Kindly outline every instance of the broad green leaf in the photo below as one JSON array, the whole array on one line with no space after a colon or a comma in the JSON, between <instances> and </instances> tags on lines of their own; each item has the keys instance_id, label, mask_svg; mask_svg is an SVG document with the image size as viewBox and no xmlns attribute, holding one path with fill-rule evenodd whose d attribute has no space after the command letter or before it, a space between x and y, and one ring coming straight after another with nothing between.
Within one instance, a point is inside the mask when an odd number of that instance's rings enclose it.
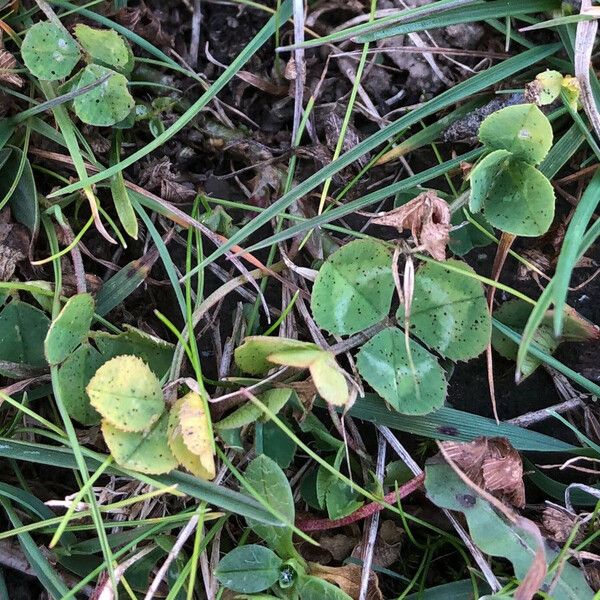
<instances>
[{"instance_id":1,"label":"broad green leaf","mask_svg":"<svg viewBox=\"0 0 600 600\"><path fill-rule=\"evenodd\" d=\"M262 452L267 456L272 459L283 469L288 469L294 458L297 448L296 443L278 425L271 421L259 425L262 435ZM292 426L285 417L279 416L280 420L291 429ZM255 435L255 445L258 445L257 435Z\"/></svg>"},{"instance_id":2,"label":"broad green leaf","mask_svg":"<svg viewBox=\"0 0 600 600\"><path fill-rule=\"evenodd\" d=\"M147 474L160 474L169 472L177 466L177 461L169 447L167 433L168 414L164 413L157 421L146 430L142 431L125 431L114 426L104 418L102 422L102 431L105 441L115 460L120 466Z\"/></svg>"},{"instance_id":3,"label":"broad green leaf","mask_svg":"<svg viewBox=\"0 0 600 600\"><path fill-rule=\"evenodd\" d=\"M65 29L48 22L39 22L28 28L21 49L21 55L26 66L31 73L40 80L53 81L67 77L80 59L80 53L76 42Z\"/></svg>"},{"instance_id":4,"label":"broad green leaf","mask_svg":"<svg viewBox=\"0 0 600 600\"><path fill-rule=\"evenodd\" d=\"M269 506L277 511L290 523L294 523L295 515L294 501L288 480L281 468L269 457L262 455L254 459L248 466L244 474L247 481L252 487ZM292 540L292 529L288 527L280 527L262 524L252 519L246 519L252 530L282 557L289 558L296 556Z\"/></svg>"},{"instance_id":5,"label":"broad green leaf","mask_svg":"<svg viewBox=\"0 0 600 600\"><path fill-rule=\"evenodd\" d=\"M482 285L475 279L467 275L462 275L446 268L443 263L427 263L418 269L415 275L414 288L410 317L410 331L424 342L443 356L455 360L467 360L479 355L489 344L491 332L491 321ZM475 274L474 270L464 262L451 259L446 262L471 274ZM401 322L404 318L404 309L400 307L398 317Z\"/></svg>"},{"instance_id":6,"label":"broad green leaf","mask_svg":"<svg viewBox=\"0 0 600 600\"><path fill-rule=\"evenodd\" d=\"M561 440L554 436L546 435L505 422L498 423L494 420L471 413L445 407L425 416L406 416L390 410L382 401L380 397L372 393L367 393L364 398L359 398L348 412L350 416L380 425L415 436L441 440L471 441L482 435L490 437L506 437L516 449L531 452L576 452L576 447Z\"/></svg>"},{"instance_id":7,"label":"broad green leaf","mask_svg":"<svg viewBox=\"0 0 600 600\"><path fill-rule=\"evenodd\" d=\"M265 336L249 336L244 339L243 344L236 348L234 355L235 361L238 367L245 372L254 375L261 375L265 373L275 365L267 359L271 355L286 350L311 350L320 349L315 344L291 339Z\"/></svg>"},{"instance_id":8,"label":"broad green leaf","mask_svg":"<svg viewBox=\"0 0 600 600\"><path fill-rule=\"evenodd\" d=\"M82 121L88 124L98 126L110 126L126 118L134 106L134 101L127 88L127 79L122 75L100 65L91 64L85 67L77 84L77 90L87 86L105 76L112 74L108 79L88 92L76 97L73 104L75 112Z\"/></svg>"},{"instance_id":9,"label":"broad green leaf","mask_svg":"<svg viewBox=\"0 0 600 600\"><path fill-rule=\"evenodd\" d=\"M180 463L193 474L202 479L209 480L215 478L215 465L213 453L213 444L210 434L208 416L205 412L201 396L194 392L189 392L174 404L169 415L168 426L168 442L172 452Z\"/></svg>"},{"instance_id":10,"label":"broad green leaf","mask_svg":"<svg viewBox=\"0 0 600 600\"><path fill-rule=\"evenodd\" d=\"M352 600L352 598L341 589L334 585L317 577L311 576L305 576L298 585L298 591L300 596L300 600Z\"/></svg>"},{"instance_id":11,"label":"broad green leaf","mask_svg":"<svg viewBox=\"0 0 600 600\"><path fill-rule=\"evenodd\" d=\"M483 121L479 130L479 140L492 150L504 149L512 153L516 159L524 161L532 165L539 164L545 157L550 149L553 139L552 127L548 119L535 104L517 104L494 112Z\"/></svg>"},{"instance_id":12,"label":"broad green leaf","mask_svg":"<svg viewBox=\"0 0 600 600\"><path fill-rule=\"evenodd\" d=\"M453 227L450 233L450 239L448 243L448 247L455 256L463 256L467 254L475 248L488 246L492 241L490 237L481 232L475 225L466 220L462 211L456 211L452 216L451 223ZM476 221L486 230L493 235L493 230L481 214L470 215Z\"/></svg>"},{"instance_id":13,"label":"broad green leaf","mask_svg":"<svg viewBox=\"0 0 600 600\"><path fill-rule=\"evenodd\" d=\"M96 349L86 342L77 349L63 362L58 371L58 384L63 402L70 417L82 424L90 426L100 423L101 415L92 407L86 389L89 382L104 361L103 357Z\"/></svg>"},{"instance_id":14,"label":"broad green leaf","mask_svg":"<svg viewBox=\"0 0 600 600\"><path fill-rule=\"evenodd\" d=\"M51 325L45 340L45 352L47 360L51 365L61 363L80 345L87 339L94 313L94 300L90 293L76 294L69 299Z\"/></svg>"},{"instance_id":15,"label":"broad green leaf","mask_svg":"<svg viewBox=\"0 0 600 600\"><path fill-rule=\"evenodd\" d=\"M24 367L38 369L48 367L44 354L44 341L50 325L50 320L43 312L24 302L17 300L13 300L0 312L0 373L8 377L12 377L13 373L11 369L1 363L13 363Z\"/></svg>"},{"instance_id":16,"label":"broad green leaf","mask_svg":"<svg viewBox=\"0 0 600 600\"><path fill-rule=\"evenodd\" d=\"M131 58L131 50L125 41L116 31L109 29L103 30L90 27L82 23L75 25L74 34L90 59L88 62L92 62L126 73L130 71L133 64Z\"/></svg>"},{"instance_id":17,"label":"broad green leaf","mask_svg":"<svg viewBox=\"0 0 600 600\"><path fill-rule=\"evenodd\" d=\"M237 547L222 558L215 571L215 575L223 586L236 592L245 593L261 592L269 588L277 582L283 562L272 550L255 544Z\"/></svg>"},{"instance_id":18,"label":"broad green leaf","mask_svg":"<svg viewBox=\"0 0 600 600\"><path fill-rule=\"evenodd\" d=\"M313 285L311 307L316 323L322 328L333 334L349 335L363 330L379 322L387 316L390 308L394 287L392 272L392 255L390 250L382 244L371 240L355 240L345 245L329 257L322 266Z\"/></svg>"},{"instance_id":19,"label":"broad green leaf","mask_svg":"<svg viewBox=\"0 0 600 600\"><path fill-rule=\"evenodd\" d=\"M174 351L173 345L161 339L129 325L124 325L125 332L116 335L103 332L92 332L91 337L106 360L120 355L129 354L137 356L147 363L156 376L161 378L169 371Z\"/></svg>"},{"instance_id":20,"label":"broad green leaf","mask_svg":"<svg viewBox=\"0 0 600 600\"><path fill-rule=\"evenodd\" d=\"M428 497L435 505L451 510L460 512L465 515L473 542L486 554L506 558L512 563L516 577L522 580L530 568L539 545L532 533L519 526L505 521L486 500L476 495L470 487L466 486L448 464L431 462L426 467L426 476L425 485ZM560 576L554 571L547 576L546 583L553 585L553 596L562 600L591 600L594 595L588 585L582 572L565 560L559 572ZM548 565L556 558L558 553L545 544L543 549Z\"/></svg>"},{"instance_id":21,"label":"broad green leaf","mask_svg":"<svg viewBox=\"0 0 600 600\"><path fill-rule=\"evenodd\" d=\"M23 159L24 165L19 181L9 197L9 202L12 215L16 221L27 227L30 231L33 238L37 236L40 218L36 186L30 162L23 154L22 150L16 147L11 146L0 150L0 198L6 197L13 185Z\"/></svg>"},{"instance_id":22,"label":"broad green leaf","mask_svg":"<svg viewBox=\"0 0 600 600\"><path fill-rule=\"evenodd\" d=\"M555 197L553 188L549 180L536 168L526 163L507 156L505 150L498 150L487 157L476 166L471 175L471 195L470 208L477 211L480 206L486 218L491 225L513 235L531 237L540 236L548 230L553 220Z\"/></svg>"},{"instance_id":23,"label":"broad green leaf","mask_svg":"<svg viewBox=\"0 0 600 600\"><path fill-rule=\"evenodd\" d=\"M237 429L256 422L260 420L268 420L261 409L250 401L248 402L214 425L217 430ZM264 404L275 414L279 412L296 392L289 388L274 388L263 393L258 396L259 400Z\"/></svg>"},{"instance_id":24,"label":"broad green leaf","mask_svg":"<svg viewBox=\"0 0 600 600\"><path fill-rule=\"evenodd\" d=\"M144 361L135 356L123 355L112 359L103 364L90 381L86 388L92 405L108 422L124 431L135 432L140 432L145 430L158 420L164 410L165 406L159 381Z\"/></svg>"},{"instance_id":25,"label":"broad green leaf","mask_svg":"<svg viewBox=\"0 0 600 600\"><path fill-rule=\"evenodd\" d=\"M442 406L446 396L446 380L443 370L434 356L413 340L409 341L410 357L407 351L404 332L396 328L386 328L361 347L357 357L357 365L359 372L375 391L400 413L414 415L424 415Z\"/></svg>"}]
</instances>

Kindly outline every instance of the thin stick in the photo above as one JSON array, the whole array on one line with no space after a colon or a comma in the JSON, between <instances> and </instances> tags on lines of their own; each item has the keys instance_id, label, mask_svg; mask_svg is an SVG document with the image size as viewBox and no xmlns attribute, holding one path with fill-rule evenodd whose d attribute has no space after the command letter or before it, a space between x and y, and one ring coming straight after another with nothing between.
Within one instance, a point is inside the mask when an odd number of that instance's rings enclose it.
<instances>
[{"instance_id":1,"label":"thin stick","mask_svg":"<svg viewBox=\"0 0 600 600\"><path fill-rule=\"evenodd\" d=\"M363 559L359 597L359 600L366 600L376 539L379 526L379 510L370 517L366 543L362 553ZM387 444L385 438L379 432L378 439L378 453L376 469L376 478L382 484L384 479L386 451Z\"/></svg>"}]
</instances>

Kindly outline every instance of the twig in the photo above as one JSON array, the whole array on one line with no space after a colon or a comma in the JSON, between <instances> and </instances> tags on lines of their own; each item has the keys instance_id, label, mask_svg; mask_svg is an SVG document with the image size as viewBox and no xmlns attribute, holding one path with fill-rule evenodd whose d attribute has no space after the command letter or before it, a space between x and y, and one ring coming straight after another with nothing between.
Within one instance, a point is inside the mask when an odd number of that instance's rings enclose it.
<instances>
[{"instance_id":1,"label":"twig","mask_svg":"<svg viewBox=\"0 0 600 600\"><path fill-rule=\"evenodd\" d=\"M366 600L375 544L379 526L379 510L371 516L367 533L367 539L362 554L363 562L359 596L359 600ZM386 447L387 446L385 438L380 433L378 437L378 453L376 469L376 477L379 482L383 483L385 469Z\"/></svg>"},{"instance_id":2,"label":"twig","mask_svg":"<svg viewBox=\"0 0 600 600\"><path fill-rule=\"evenodd\" d=\"M194 0L193 8L192 21L191 37L190 41L189 58L190 65L196 69L198 62L198 58L200 43L201 19L201 0Z\"/></svg>"},{"instance_id":3,"label":"twig","mask_svg":"<svg viewBox=\"0 0 600 600\"><path fill-rule=\"evenodd\" d=\"M297 134L302 116L305 77L306 73L303 48L296 48L294 51L294 64L295 68L294 89L294 108L292 138L292 146L296 143ZM304 0L293 0L294 44L299 45L304 42Z\"/></svg>"}]
</instances>

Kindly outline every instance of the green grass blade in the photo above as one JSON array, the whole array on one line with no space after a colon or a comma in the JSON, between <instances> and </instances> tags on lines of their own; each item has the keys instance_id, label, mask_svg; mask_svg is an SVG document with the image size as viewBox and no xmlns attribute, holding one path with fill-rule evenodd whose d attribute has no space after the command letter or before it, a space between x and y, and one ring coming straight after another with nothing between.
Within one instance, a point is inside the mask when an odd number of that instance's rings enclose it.
<instances>
[{"instance_id":1,"label":"green grass blade","mask_svg":"<svg viewBox=\"0 0 600 600\"><path fill-rule=\"evenodd\" d=\"M319 227L392 196L397 193L422 184L442 175L446 172L459 167L462 162L469 162L477 158L484 151L480 149L475 149L470 152L414 175L357 199L325 212L310 219L305 220L265 239L247 248L247 252L253 252L257 250L296 236L314 228Z\"/></svg>"},{"instance_id":2,"label":"green grass blade","mask_svg":"<svg viewBox=\"0 0 600 600\"><path fill-rule=\"evenodd\" d=\"M541 46L524 52L482 72L446 91L422 106L405 115L360 143L336 160L300 183L245 226L217 250L198 265L197 270L209 264L236 245L242 244L245 239L300 198L308 194L321 183L365 154L395 135L418 122L424 118L437 113L441 110L503 80L551 55L560 48L559 43ZM194 271L187 275L193 275Z\"/></svg>"},{"instance_id":3,"label":"green grass blade","mask_svg":"<svg viewBox=\"0 0 600 600\"><path fill-rule=\"evenodd\" d=\"M41 551L38 545L29 533L22 533L18 536L23 551L30 565L34 571L38 579L45 589L54 599L59 600L65 596L69 591L66 585L60 578ZM10 502L0 498L0 502L8 517L14 527L21 527L23 524L14 510Z\"/></svg>"},{"instance_id":4,"label":"green grass blade","mask_svg":"<svg viewBox=\"0 0 600 600\"><path fill-rule=\"evenodd\" d=\"M589 183L577 206L567 229L554 275L553 300L555 308L554 317L554 332L557 337L562 333L565 306L572 272L578 259L578 252L581 240L600 200L600 169L598 169Z\"/></svg>"},{"instance_id":5,"label":"green grass blade","mask_svg":"<svg viewBox=\"0 0 600 600\"><path fill-rule=\"evenodd\" d=\"M513 17L518 15L542 12L548 12L560 6L559 2L555 0L524 0L520 1L510 0L493 0L483 4L479 3L468 7L463 6L448 10L440 15L390 27L382 30L358 36L355 41L361 42L372 42L389 37L427 30L447 27L458 24L475 22L493 18Z\"/></svg>"},{"instance_id":6,"label":"green grass blade","mask_svg":"<svg viewBox=\"0 0 600 600\"><path fill-rule=\"evenodd\" d=\"M270 524L280 524L273 519L272 515L251 498L238 492L179 471L172 471L170 474L154 478L121 468L116 465L111 465L105 472L121 476L125 475L155 486L169 486L176 485L178 490L190 496L206 502L211 505L229 512ZM0 457L52 466L61 468L72 469L78 467L72 452L67 448L0 438ZM82 448L88 470L95 471L106 459L106 455L98 454Z\"/></svg>"},{"instance_id":7,"label":"green grass blade","mask_svg":"<svg viewBox=\"0 0 600 600\"><path fill-rule=\"evenodd\" d=\"M555 438L513 425L506 423L497 424L495 420L446 407L424 416L407 416L388 409L382 399L374 394L368 394L363 398L359 399L349 411L351 416L396 430L433 439L448 440L470 441L481 435L492 437L506 437L515 448L524 451L547 452L561 452L577 450L575 447Z\"/></svg>"}]
</instances>

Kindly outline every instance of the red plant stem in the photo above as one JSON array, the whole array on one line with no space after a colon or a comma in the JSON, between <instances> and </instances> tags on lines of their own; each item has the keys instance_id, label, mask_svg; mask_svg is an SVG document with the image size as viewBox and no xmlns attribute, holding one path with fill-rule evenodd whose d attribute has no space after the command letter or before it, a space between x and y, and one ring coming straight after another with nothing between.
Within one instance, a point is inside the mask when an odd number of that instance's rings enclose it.
<instances>
[{"instance_id":1,"label":"red plant stem","mask_svg":"<svg viewBox=\"0 0 600 600\"><path fill-rule=\"evenodd\" d=\"M327 519L301 519L296 522L296 526L303 532L319 531L323 531L341 527L357 522L366 518L385 508L381 502L376 501L365 505L349 515L340 519L333 520ZM420 474L407 482L396 490L389 493L385 496L382 502L389 504L394 504L398 499L402 499L421 487L424 481L424 474Z\"/></svg>"}]
</instances>

